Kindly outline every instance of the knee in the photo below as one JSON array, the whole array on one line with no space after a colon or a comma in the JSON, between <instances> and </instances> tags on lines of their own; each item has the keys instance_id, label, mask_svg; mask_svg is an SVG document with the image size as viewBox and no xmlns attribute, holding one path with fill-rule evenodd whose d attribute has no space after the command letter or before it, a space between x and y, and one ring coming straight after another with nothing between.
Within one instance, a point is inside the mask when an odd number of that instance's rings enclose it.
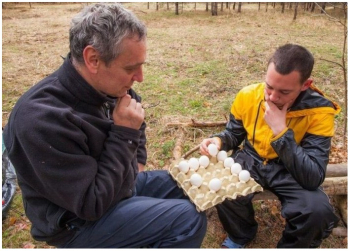
<instances>
[{"instance_id":1,"label":"knee","mask_svg":"<svg viewBox=\"0 0 350 251\"><path fill-rule=\"evenodd\" d=\"M291 221L295 220L298 221L303 219L306 225L308 225L313 228L322 226L331 219L334 219L334 214L333 209L329 201L328 196L322 193L315 193L310 196L301 197L299 202L294 205L290 206L285 209L286 218Z\"/></svg>"},{"instance_id":2,"label":"knee","mask_svg":"<svg viewBox=\"0 0 350 251\"><path fill-rule=\"evenodd\" d=\"M206 229L207 221L206 214L203 212L199 212L197 211L195 206L189 201L185 199L181 199L180 201L181 201L177 206L176 212L178 212L178 217L177 221L182 223L183 226L187 226L188 229L198 229L196 230Z\"/></svg>"}]
</instances>

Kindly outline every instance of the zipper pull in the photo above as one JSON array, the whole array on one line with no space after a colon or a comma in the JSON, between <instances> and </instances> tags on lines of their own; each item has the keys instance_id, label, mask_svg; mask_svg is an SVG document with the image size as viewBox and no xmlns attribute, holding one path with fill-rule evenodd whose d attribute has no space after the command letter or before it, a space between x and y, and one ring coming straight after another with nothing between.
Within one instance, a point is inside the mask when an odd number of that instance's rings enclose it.
<instances>
[{"instance_id":1,"label":"zipper pull","mask_svg":"<svg viewBox=\"0 0 350 251\"><path fill-rule=\"evenodd\" d=\"M263 164L265 167L267 165L268 159L264 159Z\"/></svg>"},{"instance_id":2,"label":"zipper pull","mask_svg":"<svg viewBox=\"0 0 350 251\"><path fill-rule=\"evenodd\" d=\"M103 105L105 113L105 114L109 120L110 118L110 106L108 102L105 102Z\"/></svg>"}]
</instances>

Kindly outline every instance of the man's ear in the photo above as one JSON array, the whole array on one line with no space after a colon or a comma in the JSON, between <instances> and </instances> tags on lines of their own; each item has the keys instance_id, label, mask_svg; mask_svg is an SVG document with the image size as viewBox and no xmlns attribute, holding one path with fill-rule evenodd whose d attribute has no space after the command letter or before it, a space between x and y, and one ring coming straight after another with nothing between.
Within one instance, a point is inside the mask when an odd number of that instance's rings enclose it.
<instances>
[{"instance_id":1,"label":"man's ear","mask_svg":"<svg viewBox=\"0 0 350 251\"><path fill-rule=\"evenodd\" d=\"M85 47L83 51L83 56L86 68L87 68L90 73L95 74L97 73L100 62L101 63L99 58L99 54L95 48L90 45L89 45Z\"/></svg>"},{"instance_id":2,"label":"man's ear","mask_svg":"<svg viewBox=\"0 0 350 251\"><path fill-rule=\"evenodd\" d=\"M313 82L313 80L311 79L307 79L303 84L301 91L305 91L306 90L310 87Z\"/></svg>"}]
</instances>

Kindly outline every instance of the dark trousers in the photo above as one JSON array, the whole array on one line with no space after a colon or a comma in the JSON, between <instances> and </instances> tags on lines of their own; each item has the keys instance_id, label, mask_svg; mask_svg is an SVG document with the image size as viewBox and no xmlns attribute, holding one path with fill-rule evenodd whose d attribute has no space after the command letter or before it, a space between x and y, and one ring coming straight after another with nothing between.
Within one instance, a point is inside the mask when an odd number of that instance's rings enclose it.
<instances>
[{"instance_id":1,"label":"dark trousers","mask_svg":"<svg viewBox=\"0 0 350 251\"><path fill-rule=\"evenodd\" d=\"M147 171L138 174L135 195L118 203L115 207L111 208L101 219L87 226L80 228L73 239L68 243L61 247L70 248L138 248L142 247L159 248L199 248L205 235L206 229L206 217L204 213L198 213L194 205L185 197L183 192L176 184L167 171Z\"/></svg>"},{"instance_id":2,"label":"dark trousers","mask_svg":"<svg viewBox=\"0 0 350 251\"><path fill-rule=\"evenodd\" d=\"M251 175L260 185L276 194L281 202L282 209L281 214L286 220L286 225L282 237L276 246L279 248L314 248L319 246L324 238L328 237L332 230L337 224L339 220L335 214L328 197L320 188L313 191L306 190L299 185L284 167L283 165L275 163L270 163L266 165L241 166L250 171ZM256 234L258 226L254 218L254 211L252 203L253 194L230 201L227 200L216 207L221 221L225 230L233 241L239 244L245 244L252 240Z\"/></svg>"}]
</instances>

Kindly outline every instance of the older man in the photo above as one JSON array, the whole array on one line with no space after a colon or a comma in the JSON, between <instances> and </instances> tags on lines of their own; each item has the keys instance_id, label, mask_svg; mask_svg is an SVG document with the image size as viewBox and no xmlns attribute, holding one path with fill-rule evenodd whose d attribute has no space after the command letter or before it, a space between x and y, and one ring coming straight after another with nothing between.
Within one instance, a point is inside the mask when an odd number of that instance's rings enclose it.
<instances>
[{"instance_id":1,"label":"older man","mask_svg":"<svg viewBox=\"0 0 350 251\"><path fill-rule=\"evenodd\" d=\"M97 4L86 8L72 20L70 31L70 52L59 69L33 87L18 100L3 134L5 144L18 176L18 182L22 192L25 211L32 224L31 234L36 239L58 247L77 248L137 248L141 247L180 248L199 248L206 232L206 218L204 213L198 213L193 205L184 195L166 171L142 171L147 159L145 130L144 111L140 103L141 99L132 88L134 81L143 82L142 66L146 58L146 28L133 14L118 4L107 5Z\"/></svg>"}]
</instances>

